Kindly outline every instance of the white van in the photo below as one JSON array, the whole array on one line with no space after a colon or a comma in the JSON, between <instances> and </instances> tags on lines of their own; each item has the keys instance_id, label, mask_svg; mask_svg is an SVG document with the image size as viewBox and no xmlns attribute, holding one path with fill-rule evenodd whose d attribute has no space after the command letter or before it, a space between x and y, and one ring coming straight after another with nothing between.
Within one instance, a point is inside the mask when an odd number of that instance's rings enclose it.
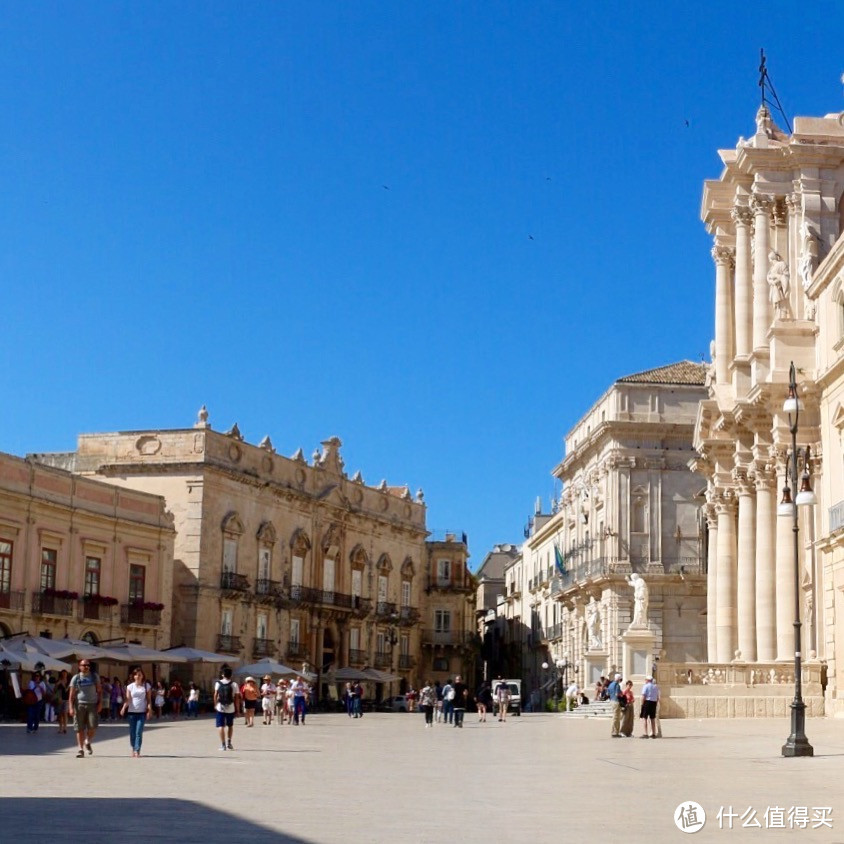
<instances>
[{"instance_id":1,"label":"white van","mask_svg":"<svg viewBox=\"0 0 844 844\"><path fill-rule=\"evenodd\" d=\"M508 708L508 712L520 717L522 711L521 702L521 693L522 681L519 679L512 679L508 678L501 680L493 680L491 686L493 695L494 707L494 714L498 714L498 703L497 688L502 682L508 685L510 692L510 698Z\"/></svg>"}]
</instances>

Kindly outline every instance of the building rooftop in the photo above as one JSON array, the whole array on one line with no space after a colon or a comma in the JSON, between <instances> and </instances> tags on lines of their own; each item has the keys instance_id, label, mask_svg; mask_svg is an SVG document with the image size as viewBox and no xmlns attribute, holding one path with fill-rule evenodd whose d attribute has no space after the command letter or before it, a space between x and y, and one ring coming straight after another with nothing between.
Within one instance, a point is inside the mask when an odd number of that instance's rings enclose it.
<instances>
[{"instance_id":1,"label":"building rooftop","mask_svg":"<svg viewBox=\"0 0 844 844\"><path fill-rule=\"evenodd\" d=\"M655 384L704 386L708 368L707 364L685 360L675 363L629 375L617 379L617 383L648 383Z\"/></svg>"}]
</instances>

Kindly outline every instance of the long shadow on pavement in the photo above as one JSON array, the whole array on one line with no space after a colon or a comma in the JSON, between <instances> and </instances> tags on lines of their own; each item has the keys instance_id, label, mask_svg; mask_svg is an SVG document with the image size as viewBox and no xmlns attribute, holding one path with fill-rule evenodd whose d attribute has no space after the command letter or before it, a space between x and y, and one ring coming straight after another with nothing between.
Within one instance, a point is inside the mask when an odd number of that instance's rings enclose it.
<instances>
[{"instance_id":1,"label":"long shadow on pavement","mask_svg":"<svg viewBox=\"0 0 844 844\"><path fill-rule=\"evenodd\" d=\"M35 840L59 837L72 840L88 839L94 830L97 838L125 842L148 841L209 842L248 842L254 844L307 844L307 840L280 833L257 825L242 817L235 816L198 803L176 799L36 798L0 798L0 816L3 828L3 840Z\"/></svg>"}]
</instances>

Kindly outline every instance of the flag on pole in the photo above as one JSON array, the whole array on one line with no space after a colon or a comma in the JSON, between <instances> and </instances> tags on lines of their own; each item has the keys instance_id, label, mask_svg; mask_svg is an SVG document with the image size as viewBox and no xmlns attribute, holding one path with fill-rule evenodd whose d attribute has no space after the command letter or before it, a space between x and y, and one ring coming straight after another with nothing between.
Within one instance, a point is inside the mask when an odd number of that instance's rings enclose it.
<instances>
[{"instance_id":1,"label":"flag on pole","mask_svg":"<svg viewBox=\"0 0 844 844\"><path fill-rule=\"evenodd\" d=\"M555 565L558 572L561 576L565 573L565 569L563 557L559 548L555 542L554 547L554 551Z\"/></svg>"}]
</instances>

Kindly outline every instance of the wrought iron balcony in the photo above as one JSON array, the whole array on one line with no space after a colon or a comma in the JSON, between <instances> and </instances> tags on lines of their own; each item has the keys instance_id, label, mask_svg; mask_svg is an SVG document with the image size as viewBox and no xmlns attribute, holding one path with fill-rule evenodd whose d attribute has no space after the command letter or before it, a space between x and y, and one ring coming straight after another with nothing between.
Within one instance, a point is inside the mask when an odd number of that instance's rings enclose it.
<instances>
[{"instance_id":1,"label":"wrought iron balcony","mask_svg":"<svg viewBox=\"0 0 844 844\"><path fill-rule=\"evenodd\" d=\"M48 595L41 593L34 593L32 597L32 615L55 615L69 617L73 615L75 600L71 598L61 598L54 595Z\"/></svg>"},{"instance_id":2,"label":"wrought iron balcony","mask_svg":"<svg viewBox=\"0 0 844 844\"><path fill-rule=\"evenodd\" d=\"M844 527L844 500L829 508L828 514L829 522L829 533L832 533Z\"/></svg>"},{"instance_id":3,"label":"wrought iron balcony","mask_svg":"<svg viewBox=\"0 0 844 844\"><path fill-rule=\"evenodd\" d=\"M471 578L467 577L459 579L433 577L429 577L427 582L426 591L429 592L433 591L456 592L467 592L472 591L474 587Z\"/></svg>"},{"instance_id":4,"label":"wrought iron balcony","mask_svg":"<svg viewBox=\"0 0 844 844\"><path fill-rule=\"evenodd\" d=\"M128 625L151 626L159 626L161 618L161 610L145 608L143 605L129 604L124 604L120 606L121 624Z\"/></svg>"},{"instance_id":5,"label":"wrought iron balcony","mask_svg":"<svg viewBox=\"0 0 844 844\"><path fill-rule=\"evenodd\" d=\"M280 582L268 579L257 579L255 585L255 593L259 600L264 599L264 601L273 601L282 596L281 586Z\"/></svg>"},{"instance_id":6,"label":"wrought iron balcony","mask_svg":"<svg viewBox=\"0 0 844 844\"><path fill-rule=\"evenodd\" d=\"M415 667L416 661L414 656L407 654L399 654L399 669L404 670L409 670Z\"/></svg>"},{"instance_id":7,"label":"wrought iron balcony","mask_svg":"<svg viewBox=\"0 0 844 844\"><path fill-rule=\"evenodd\" d=\"M90 600L86 597L82 599L81 614L82 618L90 620L105 620L111 617L111 609L95 600Z\"/></svg>"},{"instance_id":8,"label":"wrought iron balcony","mask_svg":"<svg viewBox=\"0 0 844 844\"><path fill-rule=\"evenodd\" d=\"M374 662L375 668L381 668L383 669L390 668L392 663L392 656L391 652L375 652Z\"/></svg>"},{"instance_id":9,"label":"wrought iron balcony","mask_svg":"<svg viewBox=\"0 0 844 844\"><path fill-rule=\"evenodd\" d=\"M349 649L349 661L350 665L364 665L367 663L368 659L366 651L358 649Z\"/></svg>"},{"instance_id":10,"label":"wrought iron balcony","mask_svg":"<svg viewBox=\"0 0 844 844\"><path fill-rule=\"evenodd\" d=\"M252 652L254 657L264 657L275 656L277 648L274 640L256 637L253 641L253 645Z\"/></svg>"},{"instance_id":11,"label":"wrought iron balcony","mask_svg":"<svg viewBox=\"0 0 844 844\"><path fill-rule=\"evenodd\" d=\"M369 599L353 595L351 602L352 615L358 618L362 618L368 615L372 609L372 601Z\"/></svg>"},{"instance_id":12,"label":"wrought iron balcony","mask_svg":"<svg viewBox=\"0 0 844 844\"><path fill-rule=\"evenodd\" d=\"M235 654L239 653L242 649L242 644L239 637L226 634L218 634L216 650L220 652Z\"/></svg>"},{"instance_id":13,"label":"wrought iron balcony","mask_svg":"<svg viewBox=\"0 0 844 844\"><path fill-rule=\"evenodd\" d=\"M24 610L25 593L23 590L8 590L0 593L0 610L20 611Z\"/></svg>"},{"instance_id":14,"label":"wrought iron balcony","mask_svg":"<svg viewBox=\"0 0 844 844\"><path fill-rule=\"evenodd\" d=\"M401 626L411 626L419 621L420 617L420 611L416 608L408 606L401 606L399 609L399 615L398 624Z\"/></svg>"},{"instance_id":15,"label":"wrought iron balcony","mask_svg":"<svg viewBox=\"0 0 844 844\"><path fill-rule=\"evenodd\" d=\"M355 609L356 605L360 606L364 599L337 591L319 589L298 585L289 587L289 600L292 604L303 605L325 606L351 610L360 613L361 609Z\"/></svg>"},{"instance_id":16,"label":"wrought iron balcony","mask_svg":"<svg viewBox=\"0 0 844 844\"><path fill-rule=\"evenodd\" d=\"M378 601L375 606L375 614L376 618L391 618L397 615L397 606L395 603L383 601Z\"/></svg>"},{"instance_id":17,"label":"wrought iron balcony","mask_svg":"<svg viewBox=\"0 0 844 844\"><path fill-rule=\"evenodd\" d=\"M442 631L427 629L422 630L422 645L429 645L454 646L461 646L467 644L469 635L464 631L454 630Z\"/></svg>"},{"instance_id":18,"label":"wrought iron balcony","mask_svg":"<svg viewBox=\"0 0 844 844\"><path fill-rule=\"evenodd\" d=\"M225 591L242 593L249 591L249 583L247 577L244 575L229 571L224 571L221 573L220 588Z\"/></svg>"},{"instance_id":19,"label":"wrought iron balcony","mask_svg":"<svg viewBox=\"0 0 844 844\"><path fill-rule=\"evenodd\" d=\"M309 657L309 649L303 642L290 642L287 647L286 654L288 659L296 659L307 660Z\"/></svg>"}]
</instances>

